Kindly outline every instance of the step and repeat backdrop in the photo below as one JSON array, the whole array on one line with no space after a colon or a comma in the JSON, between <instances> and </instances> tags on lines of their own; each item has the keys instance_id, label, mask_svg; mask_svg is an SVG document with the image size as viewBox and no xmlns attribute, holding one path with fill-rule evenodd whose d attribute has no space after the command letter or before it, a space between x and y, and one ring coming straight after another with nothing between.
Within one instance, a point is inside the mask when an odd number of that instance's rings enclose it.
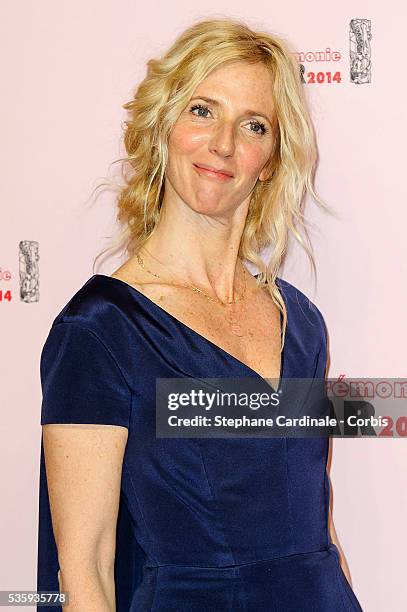
<instances>
[{"instance_id":1,"label":"step and repeat backdrop","mask_svg":"<svg viewBox=\"0 0 407 612\"><path fill-rule=\"evenodd\" d=\"M405 323L407 286L405 144L407 139L405 115L406 88L402 62L407 10L403 2L344 2L334 5L318 1L311 4L228 1L224 0L202 4L156 1L142 4L133 1L15 2L5 1L0 10L2 95L0 100L2 166L0 236L1 442L0 589L35 590L36 574L41 391L39 373L39 356L53 320L70 298L96 272L111 274L123 260L123 253L109 252L94 270L93 261L116 233L114 191L105 188L94 198L94 189L112 170L112 162L123 154L121 139L124 105L145 73L147 60L162 53L180 32L196 20L211 17L238 17L255 29L266 29L288 41L297 59L318 139L319 155L316 190L337 214L327 215L310 200L305 208L318 273L315 284L305 253L294 242L280 275L300 288L319 306L328 327L330 357L329 378L363 377L392 378L407 376ZM354 590L364 610L371 612L402 612L407 602L404 588L407 502L406 495L406 441L401 430L398 435L373 439L334 439L330 468L336 530L350 568Z\"/></svg>"}]
</instances>

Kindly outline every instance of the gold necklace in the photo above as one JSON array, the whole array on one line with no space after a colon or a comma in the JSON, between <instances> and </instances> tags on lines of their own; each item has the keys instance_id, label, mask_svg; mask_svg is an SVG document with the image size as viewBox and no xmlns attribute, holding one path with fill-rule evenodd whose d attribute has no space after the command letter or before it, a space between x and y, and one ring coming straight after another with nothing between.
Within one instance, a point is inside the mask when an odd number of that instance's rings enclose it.
<instances>
[{"instance_id":1,"label":"gold necklace","mask_svg":"<svg viewBox=\"0 0 407 612\"><path fill-rule=\"evenodd\" d=\"M228 302L224 302L218 298L215 299L202 290L190 283L185 283L183 284L165 281L172 286L188 288L195 292L200 294L213 303L221 305L226 311L226 319L229 324L231 332L238 337L245 335L240 324L240 315L235 307L238 302L243 302L245 297L247 288L246 271L243 265L244 285L244 289L240 298ZM138 252L136 254L136 259L140 266L147 272L153 276L161 280L165 280L161 276L153 272L146 267L144 261ZM168 268L164 263L164 267Z\"/></svg>"}]
</instances>

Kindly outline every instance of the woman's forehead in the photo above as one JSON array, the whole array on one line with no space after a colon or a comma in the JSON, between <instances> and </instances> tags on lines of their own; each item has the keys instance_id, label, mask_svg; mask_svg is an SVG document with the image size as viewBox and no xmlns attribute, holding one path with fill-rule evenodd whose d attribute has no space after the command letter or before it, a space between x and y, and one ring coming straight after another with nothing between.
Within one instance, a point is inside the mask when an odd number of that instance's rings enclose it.
<instances>
[{"instance_id":1,"label":"woman's forehead","mask_svg":"<svg viewBox=\"0 0 407 612\"><path fill-rule=\"evenodd\" d=\"M272 84L272 76L270 70L262 64L249 64L241 62L231 65L221 66L210 73L195 89L191 97L193 99L198 97L216 107L224 105L228 106L232 102L241 109L242 114L254 114L264 112L265 108L270 112L273 107Z\"/></svg>"}]
</instances>

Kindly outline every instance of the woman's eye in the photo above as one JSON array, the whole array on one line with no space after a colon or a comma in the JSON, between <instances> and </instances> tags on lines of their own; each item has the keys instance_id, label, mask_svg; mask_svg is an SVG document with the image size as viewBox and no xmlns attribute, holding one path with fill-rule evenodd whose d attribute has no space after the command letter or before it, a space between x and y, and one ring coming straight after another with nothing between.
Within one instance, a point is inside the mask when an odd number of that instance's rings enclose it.
<instances>
[{"instance_id":1,"label":"woman's eye","mask_svg":"<svg viewBox=\"0 0 407 612\"><path fill-rule=\"evenodd\" d=\"M195 104L189 108L189 112L197 117L206 118L209 116L206 113L210 112L208 107L204 105L200 104ZM265 124L260 122L256 120L251 120L249 123L250 127L255 129L249 129L255 134L264 135L268 130L265 125ZM199 111L196 115L195 111Z\"/></svg>"},{"instance_id":2,"label":"woman's eye","mask_svg":"<svg viewBox=\"0 0 407 612\"><path fill-rule=\"evenodd\" d=\"M209 112L208 106L207 108L206 106L199 104L197 104L190 107L190 111L192 114L196 114L193 112L196 110L205 112ZM201 113L197 114L194 116L202 117L206 117L206 115L200 114Z\"/></svg>"},{"instance_id":3,"label":"woman's eye","mask_svg":"<svg viewBox=\"0 0 407 612\"><path fill-rule=\"evenodd\" d=\"M252 131L256 134L264 135L267 131L267 129L264 123L261 123L257 121L253 120L249 122L249 124L250 126L256 128L256 130L250 130Z\"/></svg>"}]
</instances>

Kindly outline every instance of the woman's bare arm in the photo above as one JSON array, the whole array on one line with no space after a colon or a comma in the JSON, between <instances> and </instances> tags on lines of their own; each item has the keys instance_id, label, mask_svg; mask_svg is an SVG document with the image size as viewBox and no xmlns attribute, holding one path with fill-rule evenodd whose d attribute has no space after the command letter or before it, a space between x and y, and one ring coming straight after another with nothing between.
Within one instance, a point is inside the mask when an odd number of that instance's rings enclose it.
<instances>
[{"instance_id":1,"label":"woman's bare arm","mask_svg":"<svg viewBox=\"0 0 407 612\"><path fill-rule=\"evenodd\" d=\"M49 424L43 426L43 440L47 479L53 528L58 551L60 590L68 592L70 603L63 608L68 612L115 612L114 564L116 543L116 528L120 495L120 487L123 459L128 433L127 428L113 425Z\"/></svg>"}]
</instances>

